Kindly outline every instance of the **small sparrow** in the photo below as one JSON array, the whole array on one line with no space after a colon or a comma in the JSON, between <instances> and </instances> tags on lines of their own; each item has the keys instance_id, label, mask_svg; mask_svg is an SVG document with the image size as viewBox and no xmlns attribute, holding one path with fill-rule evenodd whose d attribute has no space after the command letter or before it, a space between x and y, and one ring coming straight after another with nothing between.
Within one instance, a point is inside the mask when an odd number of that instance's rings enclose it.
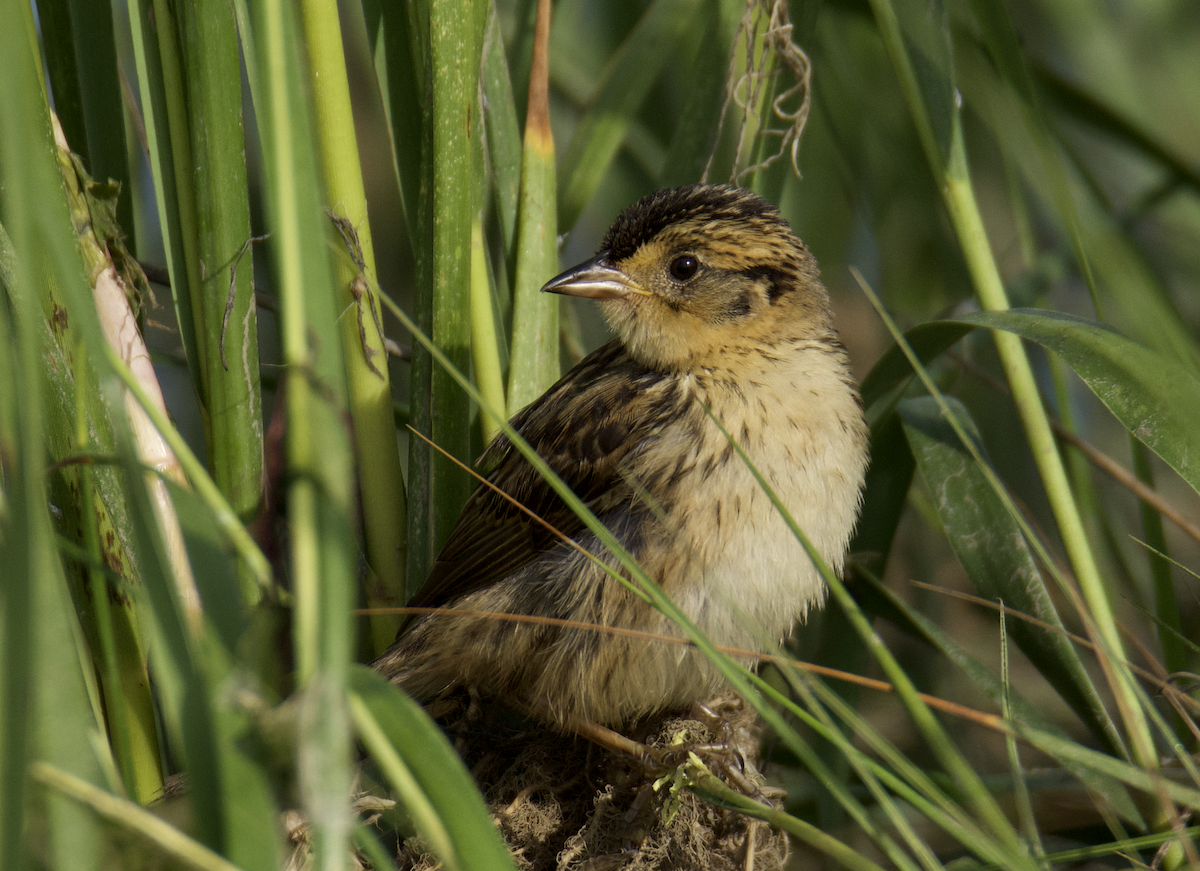
<instances>
[{"instance_id":1,"label":"small sparrow","mask_svg":"<svg viewBox=\"0 0 1200 871\"><path fill-rule=\"evenodd\" d=\"M825 585L795 537L709 413L716 417L751 459L828 564L840 572L859 508L867 459L867 426L816 262L773 205L748 190L716 184L661 190L626 209L616 220L595 257L547 282L543 291L596 299L615 335L512 419L512 426L592 510L665 593L717 644L755 651L769 648L825 598ZM419 700L428 702L467 687L539 712L569 730L584 722L616 728L653 713L684 709L722 691L725 681L695 648L654 639L613 634L587 627L619 627L667 637L682 634L669 619L566 542L484 485L471 496L426 582L409 605L481 612L478 616L428 614L413 620L374 665ZM483 456L488 481L619 572L621 566L502 434ZM495 612L575 621L581 628L496 619Z\"/></svg>"}]
</instances>

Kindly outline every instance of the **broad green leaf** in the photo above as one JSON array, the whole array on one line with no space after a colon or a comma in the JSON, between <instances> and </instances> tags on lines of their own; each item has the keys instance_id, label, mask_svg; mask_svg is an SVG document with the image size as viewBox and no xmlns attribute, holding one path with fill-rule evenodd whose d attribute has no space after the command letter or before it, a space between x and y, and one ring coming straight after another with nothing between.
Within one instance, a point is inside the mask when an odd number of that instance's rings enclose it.
<instances>
[{"instance_id":1,"label":"broad green leaf","mask_svg":"<svg viewBox=\"0 0 1200 871\"><path fill-rule=\"evenodd\" d=\"M483 209L477 159L481 154L482 125L478 83L483 17L472 9L453 2L429 3L427 27L413 30L422 55L427 59L428 91L433 97L424 108L423 123L428 125L428 149L423 154L415 236L418 241L417 284L413 307L415 322L462 371L469 369L472 230ZM409 548L408 587L411 594L423 583L431 559L448 537L472 488L472 479L453 463L418 437L409 441ZM442 366L436 366L423 345L414 345L411 386L412 427L460 462L470 463L470 401Z\"/></svg>"},{"instance_id":2,"label":"broad green leaf","mask_svg":"<svg viewBox=\"0 0 1200 871\"><path fill-rule=\"evenodd\" d=\"M932 495L933 502L950 543L980 596L990 600L999 599L1007 608L1032 616L1048 625L1036 626L1017 619L1009 622L1009 632L1025 654L1112 753L1122 754L1122 741L1063 626L1034 559L1017 524L942 415L931 396L902 401L898 409L918 468ZM966 408L949 396L946 401L977 447L983 443Z\"/></svg>"},{"instance_id":3,"label":"broad green leaf","mask_svg":"<svg viewBox=\"0 0 1200 871\"><path fill-rule=\"evenodd\" d=\"M1110 328L1062 313L1036 310L1015 310L1007 312L979 312L954 319L958 324L1004 330L1041 344L1064 360L1133 435L1149 447L1200 493L1200 382L1191 373L1163 355L1125 337Z\"/></svg>"},{"instance_id":4,"label":"broad green leaf","mask_svg":"<svg viewBox=\"0 0 1200 871\"><path fill-rule=\"evenodd\" d=\"M1044 310L1016 309L1005 312L977 312L949 320L926 323L910 330L905 336L923 361L933 360L971 329L981 327L1007 331L1040 344L1061 357L1133 435L1154 451L1196 490L1200 491L1200 382L1185 369L1162 354L1129 339L1109 327L1063 313ZM869 412L882 402L894 400L913 374L898 347L893 346L885 353L862 384L862 395Z\"/></svg>"}]
</instances>

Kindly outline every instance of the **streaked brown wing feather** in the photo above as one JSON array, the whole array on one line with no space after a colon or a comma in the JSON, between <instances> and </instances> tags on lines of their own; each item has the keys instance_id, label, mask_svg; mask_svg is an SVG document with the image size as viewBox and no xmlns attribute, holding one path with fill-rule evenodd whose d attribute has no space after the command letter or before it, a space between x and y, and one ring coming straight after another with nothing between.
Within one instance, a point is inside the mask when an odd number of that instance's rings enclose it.
<instances>
[{"instance_id":1,"label":"streaked brown wing feather","mask_svg":"<svg viewBox=\"0 0 1200 871\"><path fill-rule=\"evenodd\" d=\"M632 361L617 342L612 341L593 352L544 394L514 417L513 426L585 503L596 509L630 495L619 470L622 462L659 429L675 409L674 393L665 376ZM560 539L489 487L481 485L471 496L424 585L408 604L414 607L437 607L503 579L550 549ZM499 436L481 459L484 465L496 464L487 479L566 535L575 537L584 525L505 436Z\"/></svg>"}]
</instances>

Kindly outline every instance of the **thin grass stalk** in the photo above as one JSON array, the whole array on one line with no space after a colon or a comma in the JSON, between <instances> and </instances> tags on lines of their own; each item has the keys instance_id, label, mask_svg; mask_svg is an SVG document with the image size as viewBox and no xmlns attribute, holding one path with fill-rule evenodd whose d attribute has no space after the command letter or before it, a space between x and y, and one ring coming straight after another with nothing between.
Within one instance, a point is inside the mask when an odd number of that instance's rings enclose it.
<instances>
[{"instance_id":1,"label":"thin grass stalk","mask_svg":"<svg viewBox=\"0 0 1200 871\"><path fill-rule=\"evenodd\" d=\"M164 0L128 0L152 168L174 305L188 367L203 415L207 414L209 360L197 342L199 324L203 324L202 291L196 193L192 178L195 162L191 152L191 136L188 119L184 65L178 41L178 29L172 6Z\"/></svg>"},{"instance_id":2,"label":"thin grass stalk","mask_svg":"<svg viewBox=\"0 0 1200 871\"><path fill-rule=\"evenodd\" d=\"M324 215L319 204L320 172L303 84L311 78L298 59L299 25L292 7L282 0L269 0L254 7L253 30L261 91L258 109L266 172L267 205L279 291L288 427L286 453L290 481L288 495L294 604L293 637L299 690L297 737L299 792L312 835L314 867L331 871L347 866L350 831L351 741L346 691L352 647L357 553L351 526L353 507L353 451L347 416L347 392Z\"/></svg>"},{"instance_id":3,"label":"thin grass stalk","mask_svg":"<svg viewBox=\"0 0 1200 871\"><path fill-rule=\"evenodd\" d=\"M94 612L95 632L100 645L94 653L103 690L109 737L126 792L141 804L148 804L163 786L162 755L158 739L144 651L134 623L137 615L126 596L116 597L110 592L98 526L99 517L94 477L85 466L77 477L82 506L82 523L85 546L92 562L84 570ZM88 365L78 365L75 370L77 417L76 443L82 451L91 447L85 397L97 395L87 389ZM77 360L85 359L81 341L77 346Z\"/></svg>"},{"instance_id":4,"label":"thin grass stalk","mask_svg":"<svg viewBox=\"0 0 1200 871\"><path fill-rule=\"evenodd\" d=\"M1089 611L1089 618L1111 655L1114 668L1109 677L1135 758L1142 765L1155 766L1156 756L1147 721L1135 697L1129 672L1117 664L1127 658L1107 589L1087 536L1043 405L1032 368L1020 338L1007 332L992 334L1030 447L1070 562ZM945 187L947 204L984 309L1003 311L1009 307L966 170L964 152L961 166L947 177Z\"/></svg>"},{"instance_id":5,"label":"thin grass stalk","mask_svg":"<svg viewBox=\"0 0 1200 871\"><path fill-rule=\"evenodd\" d=\"M818 680L810 680L800 674L794 682L805 681L812 693L872 752L868 753L855 748L841 729L826 725L777 691L768 691L767 695L784 706L831 743L844 748L843 753L855 754L881 783L960 843L985 861L998 862L1009 868L1009 853L1005 846L990 835L972 818L958 798L948 794L923 770L904 753L884 738L837 693Z\"/></svg>"},{"instance_id":6,"label":"thin grass stalk","mask_svg":"<svg viewBox=\"0 0 1200 871\"><path fill-rule=\"evenodd\" d=\"M30 776L45 788L52 790L87 808L101 818L134 834L140 839L152 844L185 867L199 871L240 871L238 867L207 847L189 837L158 816L134 803L105 791L61 769L43 762L35 762L30 768Z\"/></svg>"},{"instance_id":7,"label":"thin grass stalk","mask_svg":"<svg viewBox=\"0 0 1200 871\"><path fill-rule=\"evenodd\" d=\"M538 1L521 166L521 181L518 220L511 349L508 392L508 413L512 415L542 394L560 375L558 328L560 299L540 292L541 285L557 272L556 169L554 143L549 114L549 46L551 7L549 0Z\"/></svg>"},{"instance_id":8,"label":"thin grass stalk","mask_svg":"<svg viewBox=\"0 0 1200 871\"><path fill-rule=\"evenodd\" d=\"M899 869L916 869L913 856L927 871L935 871L942 866L927 844L921 839L866 763L865 756L850 746L848 740L836 727L829 712L820 704L808 684L817 682L815 677L803 675L797 670L786 668L785 672L793 689L797 692L813 717L824 725L826 739L832 742L852 766L859 780L867 787L885 818L899 835L912 853L912 857L902 851L892 838L879 829L866 829L876 844Z\"/></svg>"},{"instance_id":9,"label":"thin grass stalk","mask_svg":"<svg viewBox=\"0 0 1200 871\"><path fill-rule=\"evenodd\" d=\"M374 249L361 168L337 5L319 0L305 0L299 6L307 54L308 87L312 95L320 166L329 212L341 225L351 248L335 259L337 307L340 314L359 489L362 502L362 520L367 558L375 577L367 583L366 598L371 608L396 607L405 601L405 575L407 559L405 490L392 411L391 382L383 343L381 307L370 288L377 283ZM369 618L376 652L380 652L392 643L400 624L397 617L381 614Z\"/></svg>"},{"instance_id":10,"label":"thin grass stalk","mask_svg":"<svg viewBox=\"0 0 1200 871\"><path fill-rule=\"evenodd\" d=\"M1013 783L1019 828L1030 847L1034 857L1044 871L1048 871L1048 865L1033 809L1028 786L1021 763L1015 734L1011 732L1005 735L1006 752ZM1010 698L1010 687L1008 645L1008 637L1004 605L1001 600L999 609L1000 623L999 639L1001 656L1001 682L1003 687L1002 714L1006 721L1013 721L1013 716Z\"/></svg>"},{"instance_id":11,"label":"thin grass stalk","mask_svg":"<svg viewBox=\"0 0 1200 871\"><path fill-rule=\"evenodd\" d=\"M1187 651L1180 639L1183 631L1174 586L1161 514L1153 506L1141 501L1139 505L1144 540L1148 546L1147 556L1153 588L1154 613L1158 621L1157 630L1165 669L1168 673L1183 672L1188 668ZM1130 445L1134 471L1139 481L1154 490L1154 472L1148 448L1130 435ZM1181 722L1179 736L1183 736Z\"/></svg>"},{"instance_id":12,"label":"thin grass stalk","mask_svg":"<svg viewBox=\"0 0 1200 871\"><path fill-rule=\"evenodd\" d=\"M896 14L889 0L871 0L871 6L919 133L923 148L955 230L982 308L1005 311L1009 306L970 181L958 105L934 106L929 103L915 73ZM1019 337L1006 333L993 333L995 344L1068 557L1095 626L1114 662L1124 661L1124 650L1106 588L1087 537L1044 409L1030 363ZM1149 726L1136 698L1128 670L1114 664L1109 677L1137 762L1154 767L1157 763ZM950 116L941 118L943 129L936 130L931 114L934 110ZM937 95L953 102L954 94Z\"/></svg>"}]
</instances>

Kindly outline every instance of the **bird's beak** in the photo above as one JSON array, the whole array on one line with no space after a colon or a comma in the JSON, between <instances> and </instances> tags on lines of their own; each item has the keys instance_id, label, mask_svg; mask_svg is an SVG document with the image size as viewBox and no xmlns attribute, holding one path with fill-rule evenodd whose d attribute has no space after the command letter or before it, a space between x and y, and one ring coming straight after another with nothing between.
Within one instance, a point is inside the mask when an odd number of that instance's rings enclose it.
<instances>
[{"instance_id":1,"label":"bird's beak","mask_svg":"<svg viewBox=\"0 0 1200 871\"><path fill-rule=\"evenodd\" d=\"M626 274L610 264L607 251L602 251L590 260L562 273L544 285L542 291L596 299L620 299L635 295L650 295L649 291L642 288Z\"/></svg>"}]
</instances>

